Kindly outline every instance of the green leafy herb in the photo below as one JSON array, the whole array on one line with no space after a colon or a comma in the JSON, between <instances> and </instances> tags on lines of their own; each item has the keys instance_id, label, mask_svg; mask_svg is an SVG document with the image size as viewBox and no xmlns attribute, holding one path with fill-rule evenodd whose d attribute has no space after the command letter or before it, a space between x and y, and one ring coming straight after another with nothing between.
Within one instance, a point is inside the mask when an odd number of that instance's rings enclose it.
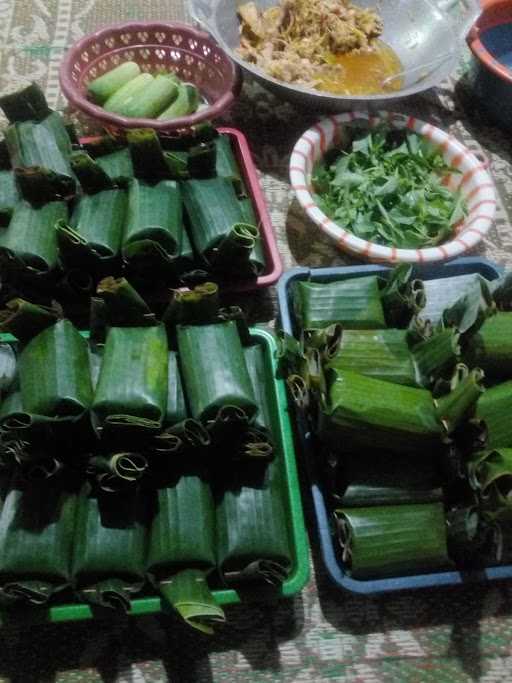
<instances>
[{"instance_id":1,"label":"green leafy herb","mask_svg":"<svg viewBox=\"0 0 512 683\"><path fill-rule=\"evenodd\" d=\"M356 136L349 150L340 152L336 158L329 154L329 161L323 160L316 165L313 175L314 196L321 210L338 224L361 238L383 245L404 248L432 247L448 239L456 226L467 213L467 206L460 192L449 190L443 183L444 178L458 171L446 164L440 152L424 139L414 134L406 133L398 137L380 130Z\"/></svg>"}]
</instances>

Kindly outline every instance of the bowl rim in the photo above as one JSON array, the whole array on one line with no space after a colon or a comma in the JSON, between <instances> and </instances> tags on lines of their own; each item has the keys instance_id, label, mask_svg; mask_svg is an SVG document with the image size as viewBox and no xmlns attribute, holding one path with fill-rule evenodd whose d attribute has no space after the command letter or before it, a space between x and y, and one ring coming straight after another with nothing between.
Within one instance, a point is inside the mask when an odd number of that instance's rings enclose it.
<instances>
[{"instance_id":1,"label":"bowl rim","mask_svg":"<svg viewBox=\"0 0 512 683\"><path fill-rule=\"evenodd\" d=\"M240 92L242 83L242 73L240 68L229 55L214 39L210 34L184 22L146 21L131 21L110 24L84 36L70 47L60 64L59 73L60 86L67 100L77 109L103 124L123 129L138 128L152 128L157 131L164 132L192 126L217 117L232 104ZM71 78L72 65L79 53L94 41L100 42L113 31L125 30L133 33L153 29L185 31L195 38L209 43L223 54L231 69L230 77L226 84L229 89L211 105L199 112L186 116L164 121L148 118L131 118L108 112L88 100L79 90Z\"/></svg>"},{"instance_id":2,"label":"bowl rim","mask_svg":"<svg viewBox=\"0 0 512 683\"><path fill-rule=\"evenodd\" d=\"M493 56L491 52L487 49L481 39L481 35L486 31L501 25L512 23L512 6L508 0L489 0L483 4L482 13L470 30L466 38L468 46L476 59L495 75L507 83L512 84L512 70L507 67Z\"/></svg>"},{"instance_id":3,"label":"bowl rim","mask_svg":"<svg viewBox=\"0 0 512 683\"><path fill-rule=\"evenodd\" d=\"M323 118L303 133L296 143L291 154L289 167L290 183L300 204L313 223L334 240L339 248L362 259L378 263L411 263L434 262L452 259L472 249L482 240L493 224L496 208L496 192L494 183L487 170L488 164L452 136L436 126L406 114L386 111L371 112L363 111L351 111ZM456 166L463 161L470 162L471 168L463 175L469 174L468 181L475 175L481 174L474 193L478 199L470 208L470 212L460 231L448 241L434 247L414 248L409 249L384 246L358 237L329 218L318 206L309 188L307 164L311 164L328 150L326 134L337 135L342 125L365 121L369 128L383 121L397 129L406 128L431 140L445 152L452 151L458 159ZM471 214L485 204L484 213Z\"/></svg>"}]
</instances>

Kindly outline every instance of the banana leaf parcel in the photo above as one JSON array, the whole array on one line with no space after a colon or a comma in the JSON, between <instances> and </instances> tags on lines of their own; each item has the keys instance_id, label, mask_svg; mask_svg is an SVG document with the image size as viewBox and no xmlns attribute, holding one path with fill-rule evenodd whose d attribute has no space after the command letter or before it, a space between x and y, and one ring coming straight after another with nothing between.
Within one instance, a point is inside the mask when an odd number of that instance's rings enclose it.
<instances>
[{"instance_id":1,"label":"banana leaf parcel","mask_svg":"<svg viewBox=\"0 0 512 683\"><path fill-rule=\"evenodd\" d=\"M512 414L512 381L507 381L486 390L479 398L476 407L474 421L482 431L481 435L483 448L487 450L501 448L512 447L512 435L510 427L510 418Z\"/></svg>"},{"instance_id":2,"label":"banana leaf parcel","mask_svg":"<svg viewBox=\"0 0 512 683\"><path fill-rule=\"evenodd\" d=\"M26 272L36 276L47 275L56 268L58 259L57 239L55 227L59 221L66 221L68 216L66 202L56 201L50 202L38 208L25 201L21 201L16 205L8 227L0 229L0 262L6 270Z\"/></svg>"},{"instance_id":3,"label":"banana leaf parcel","mask_svg":"<svg viewBox=\"0 0 512 683\"><path fill-rule=\"evenodd\" d=\"M486 320L476 333L468 339L464 357L468 364L482 368L488 377L499 379L512 379L512 313L506 312L498 312Z\"/></svg>"},{"instance_id":4,"label":"banana leaf parcel","mask_svg":"<svg viewBox=\"0 0 512 683\"><path fill-rule=\"evenodd\" d=\"M481 504L487 516L496 519L512 521L512 448L497 448L492 450L474 453L469 458L467 464L469 482L480 497Z\"/></svg>"},{"instance_id":5,"label":"banana leaf parcel","mask_svg":"<svg viewBox=\"0 0 512 683\"><path fill-rule=\"evenodd\" d=\"M20 198L18 189L16 185L14 173L9 169L0 169L0 226L6 226L9 222L15 207Z\"/></svg>"},{"instance_id":6,"label":"banana leaf parcel","mask_svg":"<svg viewBox=\"0 0 512 683\"><path fill-rule=\"evenodd\" d=\"M70 138L60 114L53 112L40 122L24 121L11 124L5 131L5 137L10 157L17 176L19 187L23 196L33 204L42 204L57 198L65 198L75 193L76 183L71 170L70 157L72 149Z\"/></svg>"},{"instance_id":7,"label":"banana leaf parcel","mask_svg":"<svg viewBox=\"0 0 512 683\"><path fill-rule=\"evenodd\" d=\"M88 410L92 402L93 395L87 343L69 320L60 320L30 340L20 353L18 365L21 395L23 407L26 412L53 418L79 418Z\"/></svg>"},{"instance_id":8,"label":"banana leaf parcel","mask_svg":"<svg viewBox=\"0 0 512 683\"><path fill-rule=\"evenodd\" d=\"M248 277L258 275L263 271L265 264L258 227L247 223L232 182L229 178L216 177L207 179L195 179L184 181L182 185L184 203L189 221L191 238L197 252L208 266L221 271L223 275ZM228 254L233 254L230 264Z\"/></svg>"},{"instance_id":9,"label":"banana leaf parcel","mask_svg":"<svg viewBox=\"0 0 512 683\"><path fill-rule=\"evenodd\" d=\"M114 327L109 330L104 349L101 368L95 393L92 409L100 431L106 427L114 429L119 428L137 427L157 430L161 428L166 412L168 384L168 359L167 336L163 325L148 327Z\"/></svg>"},{"instance_id":10,"label":"banana leaf parcel","mask_svg":"<svg viewBox=\"0 0 512 683\"><path fill-rule=\"evenodd\" d=\"M80 598L88 602L102 606L128 611L131 597L143 588L145 581L145 560L147 540L147 503L140 492L123 490L122 495L102 494L94 494L87 483L79 494L77 518L72 563L72 573L76 590Z\"/></svg>"},{"instance_id":11,"label":"banana leaf parcel","mask_svg":"<svg viewBox=\"0 0 512 683\"><path fill-rule=\"evenodd\" d=\"M272 434L272 416L271 409L273 398L269 390L268 375L263 347L258 344L254 344L244 347L244 354L247 368L250 376L258 410L254 423L247 431L243 437L240 449L240 458L246 457L264 460L271 459L274 455L274 446Z\"/></svg>"},{"instance_id":12,"label":"banana leaf parcel","mask_svg":"<svg viewBox=\"0 0 512 683\"><path fill-rule=\"evenodd\" d=\"M108 189L92 194L84 194L78 199L69 222L69 226L64 223L58 224L58 241L61 255L67 267L79 267L96 272L102 262L107 262L106 267L112 267L112 261L120 254L127 204L127 195L124 190Z\"/></svg>"},{"instance_id":13,"label":"banana leaf parcel","mask_svg":"<svg viewBox=\"0 0 512 683\"><path fill-rule=\"evenodd\" d=\"M247 423L253 419L258 409L236 322L235 321L204 325L186 325L177 327L177 339L183 383L192 417L205 422L215 421L222 409L232 407L241 411Z\"/></svg>"},{"instance_id":14,"label":"banana leaf parcel","mask_svg":"<svg viewBox=\"0 0 512 683\"><path fill-rule=\"evenodd\" d=\"M153 185L141 180L133 179L130 184L127 216L124 231L122 248L124 258L136 269L154 264L156 268L165 268L180 254L183 238L183 212L180 188L174 180L163 180Z\"/></svg>"},{"instance_id":15,"label":"banana leaf parcel","mask_svg":"<svg viewBox=\"0 0 512 683\"><path fill-rule=\"evenodd\" d=\"M76 514L76 493L57 480L50 484L31 486L15 481L7 494L0 516L0 601L7 603L20 602L35 605L41 605L47 602L53 594L69 586L71 582L70 566Z\"/></svg>"},{"instance_id":16,"label":"banana leaf parcel","mask_svg":"<svg viewBox=\"0 0 512 683\"><path fill-rule=\"evenodd\" d=\"M335 510L338 538L342 548L343 561L353 578L363 580L414 573L426 573L447 568L451 565L448 555L444 512L442 503L421 504L375 507L344 508Z\"/></svg>"},{"instance_id":17,"label":"banana leaf parcel","mask_svg":"<svg viewBox=\"0 0 512 683\"><path fill-rule=\"evenodd\" d=\"M340 323L344 329L381 329L387 326L380 296L379 282L375 275L335 282L323 283L317 283L302 281L296 283L293 298L294 312L301 329L306 330L324 328L336 323Z\"/></svg>"},{"instance_id":18,"label":"banana leaf parcel","mask_svg":"<svg viewBox=\"0 0 512 683\"><path fill-rule=\"evenodd\" d=\"M437 416L433 400L429 391L366 377L358 373L346 370L341 371L330 370L328 396L321 421L320 430L323 438L335 445L342 441L347 450L356 450L360 448L374 448L407 453L428 452L441 446L442 428Z\"/></svg>"},{"instance_id":19,"label":"banana leaf parcel","mask_svg":"<svg viewBox=\"0 0 512 683\"><path fill-rule=\"evenodd\" d=\"M393 329L383 329L381 330L343 330L339 344L333 356L329 358L327 368L333 368L337 370L351 370L373 378L410 386L420 386L407 339L407 330Z\"/></svg>"},{"instance_id":20,"label":"banana leaf parcel","mask_svg":"<svg viewBox=\"0 0 512 683\"><path fill-rule=\"evenodd\" d=\"M264 473L250 474L248 469L233 476L230 481L224 480L222 494L218 502L216 514L217 536L217 562L224 579L228 584L241 585L247 583L268 584L279 586L288 576L292 564L288 533L287 515L281 477L275 461L268 465Z\"/></svg>"},{"instance_id":21,"label":"banana leaf parcel","mask_svg":"<svg viewBox=\"0 0 512 683\"><path fill-rule=\"evenodd\" d=\"M224 621L223 611L216 603L207 585L207 577L216 568L215 543L215 507L209 484L196 473L179 474L173 484L157 490L157 510L151 524L147 562L147 571L151 581L163 597L190 626L210 634L215 623Z\"/></svg>"}]
</instances>

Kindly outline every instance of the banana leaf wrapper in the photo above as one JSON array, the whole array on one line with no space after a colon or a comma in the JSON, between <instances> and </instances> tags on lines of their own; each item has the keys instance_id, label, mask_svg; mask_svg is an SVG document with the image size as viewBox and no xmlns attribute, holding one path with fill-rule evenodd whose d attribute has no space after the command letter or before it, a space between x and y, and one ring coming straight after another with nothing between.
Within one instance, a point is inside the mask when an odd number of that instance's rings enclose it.
<instances>
[{"instance_id":1,"label":"banana leaf wrapper","mask_svg":"<svg viewBox=\"0 0 512 683\"><path fill-rule=\"evenodd\" d=\"M19 357L18 369L23 408L30 413L55 418L65 418L76 419L83 415L89 408L92 402L93 394L90 371L87 343L69 320L61 320L34 337L24 348Z\"/></svg>"},{"instance_id":2,"label":"banana leaf wrapper","mask_svg":"<svg viewBox=\"0 0 512 683\"><path fill-rule=\"evenodd\" d=\"M473 410L484 391L483 380L484 375L482 370L476 368L470 371L466 366L459 364L456 368L452 382L452 390L447 394L435 399L436 412L439 420L443 425L447 434L453 433L462 422Z\"/></svg>"},{"instance_id":3,"label":"banana leaf wrapper","mask_svg":"<svg viewBox=\"0 0 512 683\"><path fill-rule=\"evenodd\" d=\"M215 176L216 172L217 154L217 148L214 142L202 142L188 149L187 160L187 170L190 177L197 178L207 178Z\"/></svg>"},{"instance_id":4,"label":"banana leaf wrapper","mask_svg":"<svg viewBox=\"0 0 512 683\"><path fill-rule=\"evenodd\" d=\"M412 279L412 266L404 264L393 269L381 292L381 300L385 315L386 321L388 326L397 328L406 327L410 322L413 316L417 315L425 305L425 295L423 282L417 279Z\"/></svg>"},{"instance_id":5,"label":"banana leaf wrapper","mask_svg":"<svg viewBox=\"0 0 512 683\"><path fill-rule=\"evenodd\" d=\"M132 262L142 261L142 268L149 263L154 263L158 266L165 265L172 261L180 252L183 236L183 209L180 189L175 181L164 180L154 185L135 179L130 183L128 207L123 239L123 256L127 261Z\"/></svg>"},{"instance_id":6,"label":"banana leaf wrapper","mask_svg":"<svg viewBox=\"0 0 512 683\"><path fill-rule=\"evenodd\" d=\"M0 407L0 426L3 432L2 443L4 444L8 441L16 441L11 444L15 449L12 456L18 463L39 458L39 453L34 454L33 443L40 447L54 447L52 427L54 422L53 418L27 412L24 408L20 390L14 389L5 398Z\"/></svg>"},{"instance_id":7,"label":"banana leaf wrapper","mask_svg":"<svg viewBox=\"0 0 512 683\"><path fill-rule=\"evenodd\" d=\"M354 371L369 377L414 387L420 386L408 343L406 330L391 329L381 330L342 330L341 338L333 356L329 358L327 368L332 368L339 371L348 370Z\"/></svg>"},{"instance_id":8,"label":"banana leaf wrapper","mask_svg":"<svg viewBox=\"0 0 512 683\"><path fill-rule=\"evenodd\" d=\"M444 373L452 370L460 357L461 351L459 343L460 334L453 328L447 328L434 333L428 338L413 345L411 349L411 352L419 380L420 386L429 387L435 383L436 379Z\"/></svg>"},{"instance_id":9,"label":"banana leaf wrapper","mask_svg":"<svg viewBox=\"0 0 512 683\"><path fill-rule=\"evenodd\" d=\"M389 454L370 450L356 453L343 453L335 469L328 478L332 496L337 506L345 508L417 504L443 501L442 479L439 464L434 457L416 458L412 467L409 454Z\"/></svg>"},{"instance_id":10,"label":"banana leaf wrapper","mask_svg":"<svg viewBox=\"0 0 512 683\"><path fill-rule=\"evenodd\" d=\"M485 509L486 515L498 519L506 519L512 522L512 448L500 448L472 454L467 461L468 479L471 486L479 494L482 507Z\"/></svg>"},{"instance_id":11,"label":"banana leaf wrapper","mask_svg":"<svg viewBox=\"0 0 512 683\"><path fill-rule=\"evenodd\" d=\"M457 564L464 567L479 564L488 542L490 530L477 504L450 509L446 514L447 536L449 555Z\"/></svg>"},{"instance_id":12,"label":"banana leaf wrapper","mask_svg":"<svg viewBox=\"0 0 512 683\"><path fill-rule=\"evenodd\" d=\"M189 221L191 238L196 250L208 264L214 263L217 256L217 250L223 241L232 233L234 226L244 222L244 217L232 181L226 178L218 177L209 179L192 179L182 183L183 200ZM250 254L249 261L254 264L254 269L259 269L262 256L258 241L256 241ZM233 263L231 269L226 274L236 273L239 263Z\"/></svg>"},{"instance_id":13,"label":"banana leaf wrapper","mask_svg":"<svg viewBox=\"0 0 512 683\"><path fill-rule=\"evenodd\" d=\"M499 312L486 320L477 332L468 339L464 354L464 359L469 365L481 367L489 378L504 379L512 378L512 313L506 312Z\"/></svg>"},{"instance_id":14,"label":"banana leaf wrapper","mask_svg":"<svg viewBox=\"0 0 512 683\"><path fill-rule=\"evenodd\" d=\"M17 203L19 202L20 198L18 189L16 185L14 173L10 170L0 170L0 226L7 226Z\"/></svg>"},{"instance_id":15,"label":"banana leaf wrapper","mask_svg":"<svg viewBox=\"0 0 512 683\"><path fill-rule=\"evenodd\" d=\"M338 371L330 370L328 396L320 421L319 432L325 441L339 443L341 439L348 450L356 450L360 447L382 449L404 453L427 452L440 446L443 433L442 427L437 418L435 406L429 391L395 384L367 377L351 371Z\"/></svg>"},{"instance_id":16,"label":"banana leaf wrapper","mask_svg":"<svg viewBox=\"0 0 512 683\"><path fill-rule=\"evenodd\" d=\"M9 122L11 123L23 121L40 121L46 118L51 112L42 89L38 84L32 82L18 89L14 92L3 95L0 99L0 106Z\"/></svg>"},{"instance_id":17,"label":"banana leaf wrapper","mask_svg":"<svg viewBox=\"0 0 512 683\"><path fill-rule=\"evenodd\" d=\"M87 266L90 262L94 264L99 260L107 260L111 261L120 254L124 225L128 207L127 194L124 190L108 189L92 194L82 195L77 202L70 219L69 226L73 231L69 237L65 232L58 241L66 263L79 266L83 264Z\"/></svg>"},{"instance_id":18,"label":"banana leaf wrapper","mask_svg":"<svg viewBox=\"0 0 512 683\"><path fill-rule=\"evenodd\" d=\"M109 424L120 429L127 428L131 426L152 429L160 429L166 412L168 380L168 360L167 337L163 325L149 327L116 327L109 330L104 348L102 364L94 397L92 410L101 427Z\"/></svg>"},{"instance_id":19,"label":"banana leaf wrapper","mask_svg":"<svg viewBox=\"0 0 512 683\"><path fill-rule=\"evenodd\" d=\"M168 306L165 311L162 319L171 333L177 324L203 324L218 320L219 314L219 293L217 284L210 282L206 282L195 286L193 290L188 291L178 290L171 291L171 299Z\"/></svg>"},{"instance_id":20,"label":"banana leaf wrapper","mask_svg":"<svg viewBox=\"0 0 512 683\"><path fill-rule=\"evenodd\" d=\"M70 159L71 167L84 193L90 195L107 190L113 190L114 184L110 177L98 163L88 154L83 149L72 153Z\"/></svg>"},{"instance_id":21,"label":"banana leaf wrapper","mask_svg":"<svg viewBox=\"0 0 512 683\"><path fill-rule=\"evenodd\" d=\"M169 169L166 163L165 156L160 141L156 132L151 129L133 129L127 131L127 139L135 177L153 182L169 177Z\"/></svg>"},{"instance_id":22,"label":"banana leaf wrapper","mask_svg":"<svg viewBox=\"0 0 512 683\"><path fill-rule=\"evenodd\" d=\"M56 307L52 307L41 306L19 298L8 301L4 309L0 310L0 332L12 334L20 342L25 343L48 327L54 324L57 320L59 316L59 312Z\"/></svg>"},{"instance_id":23,"label":"banana leaf wrapper","mask_svg":"<svg viewBox=\"0 0 512 683\"><path fill-rule=\"evenodd\" d=\"M301 329L306 330L318 328L324 328L336 323L340 323L344 329L379 329L386 328L386 324L377 277L369 276L342 281L319 284L305 281L297 282L294 290L293 301L294 312Z\"/></svg>"},{"instance_id":24,"label":"banana leaf wrapper","mask_svg":"<svg viewBox=\"0 0 512 683\"><path fill-rule=\"evenodd\" d=\"M499 311L508 311L512 310L512 278L510 272L505 272L500 278L489 283L489 287L491 291L493 299Z\"/></svg>"},{"instance_id":25,"label":"banana leaf wrapper","mask_svg":"<svg viewBox=\"0 0 512 683\"><path fill-rule=\"evenodd\" d=\"M62 480L53 480L44 485L39 481L36 487L15 482L7 494L0 517L0 601L7 604L22 603L36 606L45 604L55 593L69 586L72 578L70 563L73 544L77 501L76 494L62 485Z\"/></svg>"},{"instance_id":26,"label":"banana leaf wrapper","mask_svg":"<svg viewBox=\"0 0 512 683\"><path fill-rule=\"evenodd\" d=\"M38 276L47 275L56 268L58 257L57 240L55 226L58 222L67 220L67 207L64 202L52 201L38 208L25 201L21 201L16 206L8 227L0 230L0 263L13 262L8 268L14 268L18 271L27 271L31 274Z\"/></svg>"},{"instance_id":27,"label":"banana leaf wrapper","mask_svg":"<svg viewBox=\"0 0 512 683\"><path fill-rule=\"evenodd\" d=\"M133 165L130 152L128 148L122 148L97 157L95 160L96 162L113 182L121 186L125 186L134 176Z\"/></svg>"},{"instance_id":28,"label":"banana leaf wrapper","mask_svg":"<svg viewBox=\"0 0 512 683\"><path fill-rule=\"evenodd\" d=\"M236 586L251 583L279 586L288 576L292 566L292 562L282 481L275 463L270 463L263 472L249 476L249 468L235 475L229 480L225 479L223 483L223 491L216 508L217 546L217 563L223 577L227 584Z\"/></svg>"},{"instance_id":29,"label":"banana leaf wrapper","mask_svg":"<svg viewBox=\"0 0 512 683\"><path fill-rule=\"evenodd\" d=\"M118 496L107 493L92 494L89 486L85 484L79 496L75 537L72 559L72 571L75 588L80 598L88 602L102 606L125 611L129 610L131 597L141 590L145 582L145 558L147 546L148 523L145 509L147 505L140 492L126 490Z\"/></svg>"},{"instance_id":30,"label":"banana leaf wrapper","mask_svg":"<svg viewBox=\"0 0 512 683\"><path fill-rule=\"evenodd\" d=\"M233 152L229 136L220 133L215 139L214 142L216 149L216 175L219 177L226 178L241 183L242 181L239 167Z\"/></svg>"},{"instance_id":31,"label":"banana leaf wrapper","mask_svg":"<svg viewBox=\"0 0 512 683\"><path fill-rule=\"evenodd\" d=\"M260 236L259 229L254 225L246 223L236 223L220 243L215 252L211 257L212 267L214 271L221 273L228 273L232 276L245 277L256 277L263 272L265 265L262 249L257 247L260 243Z\"/></svg>"},{"instance_id":32,"label":"banana leaf wrapper","mask_svg":"<svg viewBox=\"0 0 512 683\"><path fill-rule=\"evenodd\" d=\"M246 457L255 458L265 461L274 457L274 446L272 432L272 418L271 413L272 397L269 392L268 377L264 350L258 343L244 348L244 353L247 369L250 376L258 410L254 423L243 437L240 452L242 460Z\"/></svg>"},{"instance_id":33,"label":"banana leaf wrapper","mask_svg":"<svg viewBox=\"0 0 512 683\"><path fill-rule=\"evenodd\" d=\"M422 318L430 320L435 325L441 322L445 309L449 309L459 300L468 294L470 298L480 298L482 289L480 281L484 279L481 275L474 273L438 279L424 280L423 283L426 300L425 305L421 312ZM485 279L485 283L489 288L492 285Z\"/></svg>"},{"instance_id":34,"label":"banana leaf wrapper","mask_svg":"<svg viewBox=\"0 0 512 683\"><path fill-rule=\"evenodd\" d=\"M40 122L28 121L18 122L10 125L5 132L5 138L14 169L33 169L34 173L30 178L30 183L21 183L20 188L23 195L32 202L43 203L58 197L64 198L74 194L76 183L71 168L70 159L72 148L70 139L61 116L57 112L53 112ZM41 190L41 194L36 193L38 185Z\"/></svg>"},{"instance_id":35,"label":"banana leaf wrapper","mask_svg":"<svg viewBox=\"0 0 512 683\"><path fill-rule=\"evenodd\" d=\"M135 452L119 452L108 456L101 456L99 455L91 457L87 466L87 471L89 475L96 476L100 489L110 491L115 486L115 480L118 479L123 483L130 483L134 484L142 478L148 467L148 460L143 454ZM112 484L113 487L105 488L107 482ZM111 475L106 478L100 476L104 474Z\"/></svg>"},{"instance_id":36,"label":"banana leaf wrapper","mask_svg":"<svg viewBox=\"0 0 512 683\"><path fill-rule=\"evenodd\" d=\"M109 276L100 281L97 287L97 294L102 297L105 303L105 311L108 324L112 326L126 327L147 326L153 326L156 322L155 316L150 310L148 305L132 285L124 278L114 278Z\"/></svg>"},{"instance_id":37,"label":"banana leaf wrapper","mask_svg":"<svg viewBox=\"0 0 512 683\"><path fill-rule=\"evenodd\" d=\"M242 410L251 422L258 410L250 377L248 371L237 326L233 320L223 323L200 325L178 326L176 331L183 383L192 418L207 422L215 419L219 411L226 406L233 406Z\"/></svg>"},{"instance_id":38,"label":"banana leaf wrapper","mask_svg":"<svg viewBox=\"0 0 512 683\"><path fill-rule=\"evenodd\" d=\"M426 573L450 567L451 563L448 554L444 512L442 503L352 508L340 508L335 511L335 516L338 539L342 548L342 560L354 579L363 580L418 573Z\"/></svg>"},{"instance_id":39,"label":"banana leaf wrapper","mask_svg":"<svg viewBox=\"0 0 512 683\"><path fill-rule=\"evenodd\" d=\"M480 278L476 287L470 292L461 296L454 304L443 312L442 321L445 327L454 327L462 334L468 336L478 331L487 319L494 314L496 310L496 306L493 300L489 284L484 278Z\"/></svg>"},{"instance_id":40,"label":"banana leaf wrapper","mask_svg":"<svg viewBox=\"0 0 512 683\"><path fill-rule=\"evenodd\" d=\"M216 568L215 541L215 508L210 485L197 474L182 474L173 485L157 489L157 511L151 522L147 560L147 571L152 583L162 596L190 626L211 634L213 624L224 621L223 611L216 603L208 587L205 577Z\"/></svg>"},{"instance_id":41,"label":"banana leaf wrapper","mask_svg":"<svg viewBox=\"0 0 512 683\"><path fill-rule=\"evenodd\" d=\"M512 414L512 381L507 381L486 390L479 398L476 406L475 417L475 421L482 428L483 434L483 443L485 449L492 449L512 446L512 436L510 430L510 418Z\"/></svg>"},{"instance_id":42,"label":"banana leaf wrapper","mask_svg":"<svg viewBox=\"0 0 512 683\"><path fill-rule=\"evenodd\" d=\"M156 453L167 454L175 454L188 452L189 456L201 456L205 449L209 447L212 441L210 433L202 423L191 418L186 418L180 422L168 427L160 433L156 435L153 441L153 448Z\"/></svg>"}]
</instances>

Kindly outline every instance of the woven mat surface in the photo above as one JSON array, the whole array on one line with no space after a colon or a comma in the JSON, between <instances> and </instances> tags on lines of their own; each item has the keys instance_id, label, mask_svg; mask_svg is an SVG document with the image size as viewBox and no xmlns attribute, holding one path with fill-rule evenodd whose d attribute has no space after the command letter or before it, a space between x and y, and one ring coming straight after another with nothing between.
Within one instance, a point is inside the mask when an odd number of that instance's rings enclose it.
<instances>
[{"instance_id":1,"label":"woven mat surface","mask_svg":"<svg viewBox=\"0 0 512 683\"><path fill-rule=\"evenodd\" d=\"M505 584L406 594L369 600L333 590L324 572L316 544L308 494L305 488L304 501L312 548L312 580L300 596L271 608L236 607L228 610L228 623L209 639L184 630L169 618L154 617L0 630L0 682L29 683L33 681L133 683L196 682L204 683L273 682L309 683L328 680L351 683L395 683L481 681L488 683L512 681L512 586ZM181 0L0 0L0 91L28 77L44 85L51 106L65 106L58 85L59 62L67 45L106 23L128 19L187 19ZM240 101L223 123L239 127L247 134L261 178L286 269L298 265L321 266L350 263L346 258L304 218L287 183L287 164L292 145L302 131L316 118L274 98L255 83L246 83ZM477 254L512 267L512 173L510 139L475 114L463 88L464 59L458 76L437 91L407 103L404 111L428 119L448 130L470 148L488 155L500 197L496 225ZM243 299L252 319L270 323L275 315L273 291Z\"/></svg>"}]
</instances>

